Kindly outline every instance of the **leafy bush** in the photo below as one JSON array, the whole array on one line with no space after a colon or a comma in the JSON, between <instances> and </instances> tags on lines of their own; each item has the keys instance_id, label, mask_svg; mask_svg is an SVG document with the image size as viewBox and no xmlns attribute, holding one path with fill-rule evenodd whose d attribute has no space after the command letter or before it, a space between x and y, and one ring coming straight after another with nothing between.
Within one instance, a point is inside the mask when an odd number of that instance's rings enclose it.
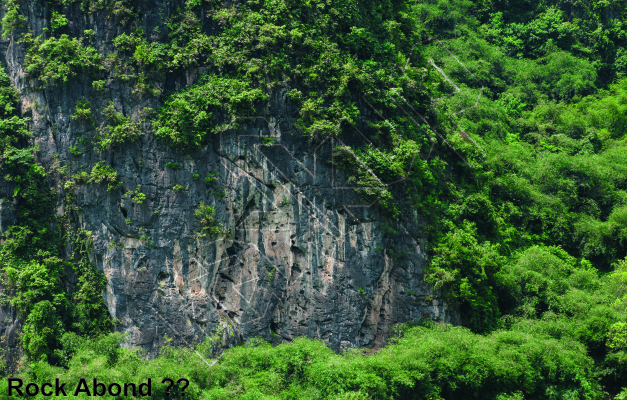
<instances>
[{"instance_id":1,"label":"leafy bush","mask_svg":"<svg viewBox=\"0 0 627 400\"><path fill-rule=\"evenodd\" d=\"M132 201L139 205L144 204L142 203L146 200L146 196L144 193L140 192L141 188L142 185L137 185L137 188L133 191L128 191L125 195L130 196Z\"/></svg>"},{"instance_id":2,"label":"leafy bush","mask_svg":"<svg viewBox=\"0 0 627 400\"><path fill-rule=\"evenodd\" d=\"M26 18L20 13L18 0L7 0L5 3L5 13L2 19L1 24L3 31L2 35L3 39L6 39L7 35L12 33L16 28L23 27L25 22L26 22Z\"/></svg>"},{"instance_id":3,"label":"leafy bush","mask_svg":"<svg viewBox=\"0 0 627 400\"><path fill-rule=\"evenodd\" d=\"M494 278L496 273L506 259L500 255L499 246L486 241L480 244L477 238L476 225L466 220L461 227L447 233L434 250L434 258L430 264L427 279L436 288L444 287L444 294L451 301L460 301L466 325L477 331L489 330L495 328L500 313L494 288L496 282Z\"/></svg>"},{"instance_id":4,"label":"leafy bush","mask_svg":"<svg viewBox=\"0 0 627 400\"><path fill-rule=\"evenodd\" d=\"M65 16L65 15L61 14L54 10L52 11L51 22L51 27L53 31L57 30L64 27L68 25L68 20Z\"/></svg>"},{"instance_id":5,"label":"leafy bush","mask_svg":"<svg viewBox=\"0 0 627 400\"><path fill-rule=\"evenodd\" d=\"M162 69L168 62L167 58L168 50L168 45L155 42L149 44L143 36L143 30L137 30L133 35L123 34L114 39L114 44L118 50L127 53L132 54L131 59L137 66L149 70Z\"/></svg>"},{"instance_id":6,"label":"leafy bush","mask_svg":"<svg viewBox=\"0 0 627 400\"><path fill-rule=\"evenodd\" d=\"M167 161L166 166L174 170L182 169L182 168L179 164L170 162L168 162Z\"/></svg>"},{"instance_id":7,"label":"leafy bush","mask_svg":"<svg viewBox=\"0 0 627 400\"><path fill-rule=\"evenodd\" d=\"M82 72L95 72L103 69L102 60L96 49L90 46L83 46L81 38L71 38L65 33L58 38L52 37L45 39L40 37L34 38L28 34L24 36L24 42L30 47L26 56L26 73L42 81L46 88L58 83L66 83L71 78Z\"/></svg>"},{"instance_id":8,"label":"leafy bush","mask_svg":"<svg viewBox=\"0 0 627 400\"><path fill-rule=\"evenodd\" d=\"M398 181L407 179L411 183L407 186L406 197L413 198L422 197L425 203L424 199L433 194L434 170L436 170L420 157L421 146L413 140L396 138L396 146L388 150L385 146L374 147L371 143L352 150L349 146L337 147L334 151L334 161L336 165L346 169L349 175L348 182L352 183L361 188L356 190L372 202L377 199L381 209L393 218L397 218L400 212L387 185ZM415 204L416 208L428 207L427 204Z\"/></svg>"},{"instance_id":9,"label":"leafy bush","mask_svg":"<svg viewBox=\"0 0 627 400\"><path fill-rule=\"evenodd\" d=\"M514 308L511 313L528 318L537 318L548 312L555 313L562 313L567 312L570 305L567 293L573 290L582 290L593 291L599 288L601 283L598 276L597 270L592 267L590 263L584 260L579 261L571 256L559 247L545 247L535 246L524 250L499 271L498 276L503 292L501 296L502 301Z\"/></svg>"},{"instance_id":10,"label":"leafy bush","mask_svg":"<svg viewBox=\"0 0 627 400\"><path fill-rule=\"evenodd\" d=\"M218 180L217 173L211 173L210 175L202 179L206 182L206 183L210 185L214 183Z\"/></svg>"},{"instance_id":11,"label":"leafy bush","mask_svg":"<svg viewBox=\"0 0 627 400\"><path fill-rule=\"evenodd\" d=\"M82 99L77 102L74 114L71 117L72 119L77 120L91 120L93 117L91 110L91 105L89 101L85 99Z\"/></svg>"},{"instance_id":12,"label":"leafy bush","mask_svg":"<svg viewBox=\"0 0 627 400\"><path fill-rule=\"evenodd\" d=\"M104 90L104 86L105 82L104 80L97 80L92 82L92 86L96 92L97 91L100 92Z\"/></svg>"},{"instance_id":13,"label":"leafy bush","mask_svg":"<svg viewBox=\"0 0 627 400\"><path fill-rule=\"evenodd\" d=\"M202 238L209 236L222 235L226 234L226 231L220 222L214 217L215 211L215 207L211 206L207 206L204 202L201 202L193 214L200 219L199 222L201 226L201 232L197 235Z\"/></svg>"},{"instance_id":14,"label":"leafy bush","mask_svg":"<svg viewBox=\"0 0 627 400\"><path fill-rule=\"evenodd\" d=\"M104 123L98 128L97 141L97 145L100 150L108 149L122 144L135 142L139 137L143 135L143 131L141 126L142 120L135 121L125 115L121 112L116 111L113 101L109 103L102 112L111 125Z\"/></svg>"},{"instance_id":15,"label":"leafy bush","mask_svg":"<svg viewBox=\"0 0 627 400\"><path fill-rule=\"evenodd\" d=\"M89 179L86 183L107 183L107 190L110 191L121 187L123 185L119 180L119 175L114 169L107 165L105 161L99 161L92 169Z\"/></svg>"},{"instance_id":16,"label":"leafy bush","mask_svg":"<svg viewBox=\"0 0 627 400\"><path fill-rule=\"evenodd\" d=\"M260 89L251 89L246 82L234 79L227 79L212 74L204 77L201 83L187 90L172 95L165 103L157 120L152 123L156 135L169 141L175 145L184 148L200 146L204 142L206 134L210 132L217 133L222 126L216 126L213 113L219 111L234 115L246 115L251 112L255 101L268 99Z\"/></svg>"}]
</instances>

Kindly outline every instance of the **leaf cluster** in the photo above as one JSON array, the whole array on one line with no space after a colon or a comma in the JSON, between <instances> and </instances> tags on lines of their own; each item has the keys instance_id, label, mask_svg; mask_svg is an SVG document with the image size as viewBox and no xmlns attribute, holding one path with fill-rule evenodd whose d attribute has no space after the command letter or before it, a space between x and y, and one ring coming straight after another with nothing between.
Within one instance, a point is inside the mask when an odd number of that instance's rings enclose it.
<instances>
[{"instance_id":1,"label":"leaf cluster","mask_svg":"<svg viewBox=\"0 0 627 400\"><path fill-rule=\"evenodd\" d=\"M66 83L71 78L80 73L94 73L103 69L101 57L93 46L84 46L81 38L70 38L67 34L63 34L59 37L50 37L46 39L39 37L33 38L31 34L25 34L22 41L30 48L26 56L26 71L29 75L42 81L45 88L58 83Z\"/></svg>"},{"instance_id":2,"label":"leaf cluster","mask_svg":"<svg viewBox=\"0 0 627 400\"><path fill-rule=\"evenodd\" d=\"M227 233L224 227L214 215L215 213L215 207L206 205L204 202L201 202L193 214L198 218L201 226L201 232L197 233L199 237L204 238L208 236L210 237L218 235L224 235Z\"/></svg>"},{"instance_id":3,"label":"leaf cluster","mask_svg":"<svg viewBox=\"0 0 627 400\"><path fill-rule=\"evenodd\" d=\"M106 118L107 122L103 122L97 130L96 140L98 149L102 151L108 149L127 143L133 143L144 134L142 127L143 120L134 120L115 109L115 106L111 100L108 105L102 110L102 114Z\"/></svg>"}]
</instances>

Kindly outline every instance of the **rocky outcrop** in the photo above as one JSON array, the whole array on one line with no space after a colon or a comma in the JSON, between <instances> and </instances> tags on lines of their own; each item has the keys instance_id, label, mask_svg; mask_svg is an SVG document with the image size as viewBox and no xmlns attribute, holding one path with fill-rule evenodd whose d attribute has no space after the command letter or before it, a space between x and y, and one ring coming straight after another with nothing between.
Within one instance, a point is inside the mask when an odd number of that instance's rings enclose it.
<instances>
[{"instance_id":1,"label":"rocky outcrop","mask_svg":"<svg viewBox=\"0 0 627 400\"><path fill-rule=\"evenodd\" d=\"M365 203L331 161L333 147L339 145L334 137L312 144L293 126L297 113L285 95L287 85L275 89L268 103L257 118L239 118L202 148L182 154L154 137L147 122L143 125L147 133L136 142L103 152L84 151L78 156L69 149L75 145L83 150L80 139L94 135L96 124L70 119L77 101L86 97L97 110L112 100L117 110L136 118L143 107L159 108L159 99L136 96L128 82L109 79L103 93L93 92L89 78L80 76L69 83L47 89L34 89L39 83L24 75L24 48L11 37L3 42L4 66L22 94L22 112L32 118L33 139L39 147L38 158L49 173L51 185L59 191L56 213L65 213L62 165L71 165L74 170L88 170L103 159L119 173L123 188L108 191L106 185L79 184L73 199L79 210L72 216L76 226L91 232L93 239L92 260L109 280L104 296L111 315L119 320L118 330L128 332L128 345L139 346L154 354L168 335L179 345L189 345L211 336L222 348L259 335L276 342L302 336L323 339L334 349L382 345L394 323L427 318L457 323L458 317L423 279L423 271L427 263L419 215L411 211L404 212L394 235L374 204ZM111 40L119 33L106 16L96 14L85 20L78 12L70 18L72 31L96 30L100 52L111 51ZM202 228L194 213L201 202L216 208L216 216L228 234L202 238L198 234ZM202 71L190 71L180 76L162 76L155 85L175 89L196 81ZM44 27L44 3L31 2L29 19L36 30ZM165 18L156 11L145 15L146 32ZM125 193L139 188L147 197L140 205ZM0 209L2 226L14 215L1 204ZM202 179L216 173L219 181L210 184ZM167 15L170 4L153 5ZM167 168L166 163L177 163L181 169ZM273 138L264 142L262 136Z\"/></svg>"}]
</instances>

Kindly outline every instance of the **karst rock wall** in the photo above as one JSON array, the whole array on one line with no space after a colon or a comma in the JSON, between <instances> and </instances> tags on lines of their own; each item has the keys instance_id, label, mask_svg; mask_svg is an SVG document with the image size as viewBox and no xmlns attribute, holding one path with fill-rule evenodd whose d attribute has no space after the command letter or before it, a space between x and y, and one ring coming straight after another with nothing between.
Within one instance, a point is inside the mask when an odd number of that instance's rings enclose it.
<instances>
[{"instance_id":1,"label":"karst rock wall","mask_svg":"<svg viewBox=\"0 0 627 400\"><path fill-rule=\"evenodd\" d=\"M332 349L382 345L395 323L426 318L455 323L459 318L422 278L427 262L418 214L404 211L395 235L390 234L375 205L365 203L331 161L334 138L312 144L294 127L297 112L285 94L289 84L273 88L268 103L259 107L259 117L234 119L236 123L193 152L180 152L153 136L149 122L144 123L145 134L137 141L102 152L88 151L76 156L70 150L83 137L93 136L103 117L97 116L95 123L71 119L77 101L85 97L98 110L112 100L117 110L135 118L144 107L159 108L161 99L135 94L132 83L109 78L102 93L93 91L89 76L78 76L66 83L43 89L38 80L25 74L25 47L17 40L18 31L2 41L1 61L21 95L21 113L31 118L32 140L40 147L37 156L48 172L51 187L57 188L58 200L54 210L59 216L65 213L63 176L56 171L64 165L83 165L88 170L103 159L119 173L123 187L109 192L105 184L80 184L73 199L80 210L74 217L75 226L93 232L92 262L107 276L108 285L103 295L112 317L119 319L118 330L128 332L127 345L143 347L153 355L169 336L179 345L191 345L212 335L226 347L258 335L276 343L304 336L325 340ZM94 29L97 49L104 55L113 51L112 40L123 31L105 12L82 13L77 4L68 15L70 33L79 36L85 29ZM199 238L200 226L194 212L201 202L216 207L216 216L229 235ZM168 1L142 3L144 30L151 33L177 5ZM178 74L165 74L154 83L157 88L174 91L196 82L205 71L193 70ZM48 25L45 1L27 1L22 7L36 36ZM19 318L10 307L3 307L3 333L15 339ZM126 193L139 185L147 200L137 205ZM2 225L10 224L13 205L2 203ZM218 182L209 186L202 178L217 172ZM274 136L274 143L264 145L259 136ZM166 168L168 162L177 163L182 169ZM13 190L4 183L3 191Z\"/></svg>"}]
</instances>

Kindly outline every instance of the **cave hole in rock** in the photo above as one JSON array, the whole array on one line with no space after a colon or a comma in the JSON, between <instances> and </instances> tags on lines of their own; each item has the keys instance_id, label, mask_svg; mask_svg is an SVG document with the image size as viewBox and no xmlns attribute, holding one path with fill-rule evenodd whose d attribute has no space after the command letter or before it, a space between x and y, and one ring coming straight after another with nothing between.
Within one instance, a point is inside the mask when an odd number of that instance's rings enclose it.
<instances>
[{"instance_id":1,"label":"cave hole in rock","mask_svg":"<svg viewBox=\"0 0 627 400\"><path fill-rule=\"evenodd\" d=\"M120 210L124 218L127 218L127 211L124 207L120 206Z\"/></svg>"},{"instance_id":2,"label":"cave hole in rock","mask_svg":"<svg viewBox=\"0 0 627 400\"><path fill-rule=\"evenodd\" d=\"M233 284L235 284L235 282L231 277L227 275L223 272L219 272L219 276L224 280L229 282Z\"/></svg>"},{"instance_id":3,"label":"cave hole in rock","mask_svg":"<svg viewBox=\"0 0 627 400\"><path fill-rule=\"evenodd\" d=\"M290 248L291 252L295 253L297 255L303 255L305 254L303 250L293 244L295 244L295 242L296 241L292 240L292 245Z\"/></svg>"},{"instance_id":4,"label":"cave hole in rock","mask_svg":"<svg viewBox=\"0 0 627 400\"><path fill-rule=\"evenodd\" d=\"M275 334L277 333L278 325L274 320L271 320L270 325L270 327L269 327L273 334Z\"/></svg>"},{"instance_id":5,"label":"cave hole in rock","mask_svg":"<svg viewBox=\"0 0 627 400\"><path fill-rule=\"evenodd\" d=\"M162 284L166 283L169 277L169 274L163 271L160 271L157 277L157 280L159 284Z\"/></svg>"}]
</instances>

